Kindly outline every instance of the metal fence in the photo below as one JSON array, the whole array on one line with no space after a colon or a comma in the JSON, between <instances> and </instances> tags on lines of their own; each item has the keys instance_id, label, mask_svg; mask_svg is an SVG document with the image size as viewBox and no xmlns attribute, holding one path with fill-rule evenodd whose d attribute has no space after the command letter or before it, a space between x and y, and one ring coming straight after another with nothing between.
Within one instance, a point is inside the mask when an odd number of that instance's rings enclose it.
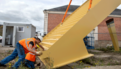
<instances>
[{"instance_id":1,"label":"metal fence","mask_svg":"<svg viewBox=\"0 0 121 69\"><path fill-rule=\"evenodd\" d=\"M121 46L121 33L90 33L91 34L86 36L89 36L88 43L90 46L93 46L97 48L100 47L104 47L113 46L112 40L110 36L110 34L116 35L117 34L117 38L119 46L120 48ZM95 36L96 35L98 36ZM96 38L97 38L97 39L96 40Z\"/></svg>"}]
</instances>

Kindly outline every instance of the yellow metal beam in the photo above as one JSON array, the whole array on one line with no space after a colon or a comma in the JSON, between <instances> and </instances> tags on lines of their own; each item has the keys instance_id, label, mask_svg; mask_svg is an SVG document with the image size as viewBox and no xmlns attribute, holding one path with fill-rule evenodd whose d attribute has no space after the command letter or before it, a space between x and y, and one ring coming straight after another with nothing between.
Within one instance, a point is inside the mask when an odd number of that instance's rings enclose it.
<instances>
[{"instance_id":1,"label":"yellow metal beam","mask_svg":"<svg viewBox=\"0 0 121 69\"><path fill-rule=\"evenodd\" d=\"M111 20L106 21L110 35L114 46L115 51L119 51L119 46L117 36L115 28L114 20L113 19L109 19Z\"/></svg>"},{"instance_id":2,"label":"yellow metal beam","mask_svg":"<svg viewBox=\"0 0 121 69\"><path fill-rule=\"evenodd\" d=\"M92 6L90 10L91 11L88 11L89 1L90 0L88 0L81 6L70 15L64 20L63 25L60 24L55 28L48 34L43 38L44 43L41 44L50 49L47 49L49 50L43 52L43 55L39 57L45 65L50 65L52 59L53 63L53 68L55 68L74 62L83 59L93 56L93 54L90 54L88 53L83 41L83 38L89 33L99 24L113 11L119 4L120 6L121 0L93 0ZM59 37L58 40L54 41L50 40L47 40L48 38L50 39L54 39L54 36L52 35L63 35ZM69 25L70 26L67 30L66 32L63 28L65 28ZM61 33L59 32L64 31L65 31L65 32ZM55 33L58 32L60 33ZM71 23L71 27L70 25ZM49 46L48 44L49 42ZM46 44L45 42L46 41ZM54 44L51 44L52 43Z\"/></svg>"}]
</instances>

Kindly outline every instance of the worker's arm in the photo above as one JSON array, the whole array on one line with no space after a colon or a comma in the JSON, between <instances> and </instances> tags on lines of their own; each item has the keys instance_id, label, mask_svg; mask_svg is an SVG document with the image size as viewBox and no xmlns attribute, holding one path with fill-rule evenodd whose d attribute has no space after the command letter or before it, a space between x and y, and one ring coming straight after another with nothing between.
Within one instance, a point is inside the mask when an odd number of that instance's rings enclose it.
<instances>
[{"instance_id":1,"label":"worker's arm","mask_svg":"<svg viewBox=\"0 0 121 69\"><path fill-rule=\"evenodd\" d=\"M38 54L35 50L32 49L32 44L29 44L28 50L33 53L37 56L40 56L42 54Z\"/></svg>"},{"instance_id":2,"label":"worker's arm","mask_svg":"<svg viewBox=\"0 0 121 69\"><path fill-rule=\"evenodd\" d=\"M38 43L37 45L43 49L44 52L44 48Z\"/></svg>"},{"instance_id":3,"label":"worker's arm","mask_svg":"<svg viewBox=\"0 0 121 69\"><path fill-rule=\"evenodd\" d=\"M35 55L37 56L41 56L42 54L42 52L41 51L37 51L38 47L36 46L35 45L36 53L39 53ZM41 52L41 53L40 54L40 52Z\"/></svg>"}]
</instances>

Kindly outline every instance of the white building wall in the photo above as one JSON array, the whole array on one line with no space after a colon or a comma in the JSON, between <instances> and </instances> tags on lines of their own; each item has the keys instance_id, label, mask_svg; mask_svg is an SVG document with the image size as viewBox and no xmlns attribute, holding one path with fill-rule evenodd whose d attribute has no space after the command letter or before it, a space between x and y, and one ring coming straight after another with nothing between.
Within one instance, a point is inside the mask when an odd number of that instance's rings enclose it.
<instances>
[{"instance_id":1,"label":"white building wall","mask_svg":"<svg viewBox=\"0 0 121 69\"><path fill-rule=\"evenodd\" d=\"M47 35L48 31L48 12L44 11L44 33L46 33Z\"/></svg>"}]
</instances>

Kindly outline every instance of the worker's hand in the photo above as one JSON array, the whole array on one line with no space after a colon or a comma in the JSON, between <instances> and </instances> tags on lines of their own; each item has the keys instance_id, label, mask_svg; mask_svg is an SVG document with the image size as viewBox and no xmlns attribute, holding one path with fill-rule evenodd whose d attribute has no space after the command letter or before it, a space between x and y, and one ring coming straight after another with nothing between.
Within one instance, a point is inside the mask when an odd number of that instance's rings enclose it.
<instances>
[{"instance_id":1,"label":"worker's hand","mask_svg":"<svg viewBox=\"0 0 121 69\"><path fill-rule=\"evenodd\" d=\"M43 53L39 54L36 54L36 56L41 56L42 54Z\"/></svg>"},{"instance_id":2,"label":"worker's hand","mask_svg":"<svg viewBox=\"0 0 121 69\"><path fill-rule=\"evenodd\" d=\"M40 56L42 54L36 54L36 56Z\"/></svg>"},{"instance_id":3,"label":"worker's hand","mask_svg":"<svg viewBox=\"0 0 121 69\"><path fill-rule=\"evenodd\" d=\"M36 56L39 56L43 54L41 53L43 52L39 51L37 53L36 51Z\"/></svg>"}]
</instances>

